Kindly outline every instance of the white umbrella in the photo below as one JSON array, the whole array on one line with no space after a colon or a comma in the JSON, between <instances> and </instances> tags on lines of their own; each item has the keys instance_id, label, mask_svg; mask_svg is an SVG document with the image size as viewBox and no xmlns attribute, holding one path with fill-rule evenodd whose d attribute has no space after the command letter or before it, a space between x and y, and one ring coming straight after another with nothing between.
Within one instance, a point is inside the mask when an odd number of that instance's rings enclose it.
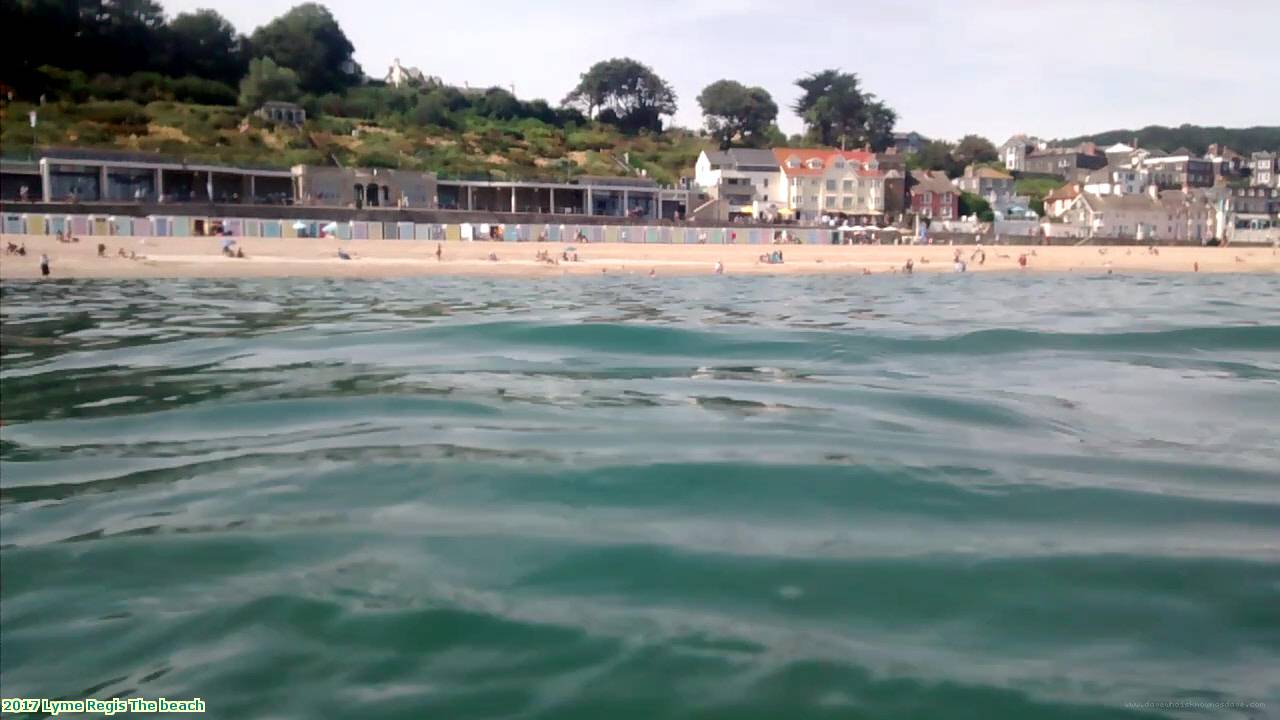
<instances>
[{"instance_id":1,"label":"white umbrella","mask_svg":"<svg viewBox=\"0 0 1280 720\"><path fill-rule=\"evenodd\" d=\"M335 222L331 222L322 227L322 231L329 233L336 233L338 229L338 224Z\"/></svg>"},{"instance_id":2,"label":"white umbrella","mask_svg":"<svg viewBox=\"0 0 1280 720\"><path fill-rule=\"evenodd\" d=\"M307 224L301 221L294 222L293 229L298 230L303 230L307 228Z\"/></svg>"}]
</instances>

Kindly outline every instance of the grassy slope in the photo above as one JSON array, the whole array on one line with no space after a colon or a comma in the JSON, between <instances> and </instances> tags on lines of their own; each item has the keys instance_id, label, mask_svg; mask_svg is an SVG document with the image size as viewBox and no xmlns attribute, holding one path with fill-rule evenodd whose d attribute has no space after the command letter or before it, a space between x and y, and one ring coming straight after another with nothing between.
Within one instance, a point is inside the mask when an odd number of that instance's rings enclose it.
<instances>
[{"instance_id":1,"label":"grassy slope","mask_svg":"<svg viewBox=\"0 0 1280 720\"><path fill-rule=\"evenodd\" d=\"M691 176L698 152L711 144L706 139L678 128L659 135L626 136L605 125L561 129L536 120L500 121L468 116L458 130L400 124L388 125L337 117L325 117L310 121L303 130L270 126L231 107L154 102L144 106L129 102L94 101L83 103L53 103L38 107L39 123L34 136L26 120L31 104L6 102L0 109L0 145L6 155L26 155L36 145L96 147L155 152L194 160L287 167L294 164L330 164L330 155L347 166L368 165L429 170L452 176L485 174L504 179L553 179L582 174L618 175L624 172L614 160L629 152L632 167L644 170L659 183L672 184L681 176Z\"/></svg>"}]
</instances>

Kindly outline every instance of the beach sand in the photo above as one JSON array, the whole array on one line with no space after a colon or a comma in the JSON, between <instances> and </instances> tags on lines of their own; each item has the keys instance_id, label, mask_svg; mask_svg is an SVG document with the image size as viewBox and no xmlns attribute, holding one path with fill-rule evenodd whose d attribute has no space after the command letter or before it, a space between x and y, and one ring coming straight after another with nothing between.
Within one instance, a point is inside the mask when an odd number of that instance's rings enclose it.
<instances>
[{"instance_id":1,"label":"beach sand","mask_svg":"<svg viewBox=\"0 0 1280 720\"><path fill-rule=\"evenodd\" d=\"M443 261L435 260L436 242L416 240L364 240L235 238L248 257L241 259L223 257L219 237L191 238L85 237L78 243L61 243L49 236L0 236L0 245L25 244L27 256L0 255L0 279L38 278L40 254L50 256L51 278L305 277L381 277L446 275L541 276L612 273L669 275L710 274L718 260L724 263L726 274L893 273L912 258L916 272L953 272L952 254L959 247L971 271L1019 271L1018 256L1028 254L1027 271L1090 272L1194 272L1197 264L1200 272L1280 272L1280 255L1271 247L1162 247L1155 256L1144 247L1053 247L985 246L985 264L972 259L975 246L685 245L651 244L574 244L581 261L551 265L535 261L535 254L544 249L559 257L566 243L443 242ZM760 264L760 254L782 249L785 264ZM98 242L107 245L107 258L96 257ZM339 246L354 256L350 261L337 258ZM116 256L120 248L139 256L133 260ZM499 261L487 260L493 252Z\"/></svg>"}]
</instances>

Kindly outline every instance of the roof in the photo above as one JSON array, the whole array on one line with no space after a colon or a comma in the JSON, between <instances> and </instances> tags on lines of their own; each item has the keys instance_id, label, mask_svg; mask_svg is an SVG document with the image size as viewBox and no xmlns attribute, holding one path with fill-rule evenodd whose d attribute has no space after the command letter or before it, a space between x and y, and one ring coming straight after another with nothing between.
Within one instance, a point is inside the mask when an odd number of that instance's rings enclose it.
<instances>
[{"instance_id":1,"label":"roof","mask_svg":"<svg viewBox=\"0 0 1280 720\"><path fill-rule=\"evenodd\" d=\"M714 150L705 150L704 153L712 165L727 165L731 163L728 153L726 151Z\"/></svg>"},{"instance_id":2,"label":"roof","mask_svg":"<svg viewBox=\"0 0 1280 720\"><path fill-rule=\"evenodd\" d=\"M776 168L780 165L772 149L734 148L725 153L731 158L733 164L740 166L766 166Z\"/></svg>"},{"instance_id":3,"label":"roof","mask_svg":"<svg viewBox=\"0 0 1280 720\"><path fill-rule=\"evenodd\" d=\"M1099 195L1085 192L1080 196L1094 212L1109 212L1120 211L1137 212L1164 211L1163 207L1155 200L1145 194L1119 195Z\"/></svg>"},{"instance_id":4,"label":"roof","mask_svg":"<svg viewBox=\"0 0 1280 720\"><path fill-rule=\"evenodd\" d=\"M1107 148L1103 151L1107 154L1118 153L1127 153L1132 152L1135 148L1123 143L1117 143Z\"/></svg>"},{"instance_id":5,"label":"roof","mask_svg":"<svg viewBox=\"0 0 1280 720\"><path fill-rule=\"evenodd\" d=\"M864 164L875 161L875 154L864 151L843 151L824 148L776 148L772 150L776 163L788 177L813 176L822 176L837 158L843 159L847 162L859 164L857 174L868 176L880 176L879 170L871 171L860 168ZM788 167L787 162L792 157L799 159L800 167ZM822 167L812 168L808 165L814 160L820 161Z\"/></svg>"},{"instance_id":6,"label":"roof","mask_svg":"<svg viewBox=\"0 0 1280 720\"><path fill-rule=\"evenodd\" d=\"M1074 183L1068 183L1053 190L1045 196L1044 202L1050 202L1058 200L1069 200L1073 199L1081 193L1078 185Z\"/></svg>"},{"instance_id":7,"label":"roof","mask_svg":"<svg viewBox=\"0 0 1280 720\"><path fill-rule=\"evenodd\" d=\"M301 109L302 109L300 105L296 103L285 101L270 100L263 102L261 108Z\"/></svg>"},{"instance_id":8,"label":"roof","mask_svg":"<svg viewBox=\"0 0 1280 720\"><path fill-rule=\"evenodd\" d=\"M983 166L976 169L972 172L971 177L987 178L992 179L1009 180L1014 179L1012 175L1006 172L987 166Z\"/></svg>"},{"instance_id":9,"label":"roof","mask_svg":"<svg viewBox=\"0 0 1280 720\"><path fill-rule=\"evenodd\" d=\"M959 189L954 186L945 176L923 171L914 171L910 174L916 182L912 189L913 194L918 190L922 191L943 192L959 192Z\"/></svg>"},{"instance_id":10,"label":"roof","mask_svg":"<svg viewBox=\"0 0 1280 720\"><path fill-rule=\"evenodd\" d=\"M1085 184L1112 183L1112 176L1113 168L1110 166L1106 166L1092 171L1087 174L1084 179Z\"/></svg>"}]
</instances>

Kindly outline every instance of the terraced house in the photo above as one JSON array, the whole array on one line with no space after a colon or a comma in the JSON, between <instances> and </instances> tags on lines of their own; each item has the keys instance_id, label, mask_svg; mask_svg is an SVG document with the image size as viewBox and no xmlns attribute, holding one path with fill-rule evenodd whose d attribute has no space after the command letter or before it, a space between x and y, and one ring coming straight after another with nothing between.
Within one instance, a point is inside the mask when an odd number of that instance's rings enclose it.
<instances>
[{"instance_id":1,"label":"terraced house","mask_svg":"<svg viewBox=\"0 0 1280 720\"><path fill-rule=\"evenodd\" d=\"M875 154L867 151L845 151L825 149L778 148L773 151L781 170L787 208L799 220L810 220L826 215L842 214L856 217L860 223L876 222L883 216L884 210L886 172L881 172Z\"/></svg>"}]
</instances>

